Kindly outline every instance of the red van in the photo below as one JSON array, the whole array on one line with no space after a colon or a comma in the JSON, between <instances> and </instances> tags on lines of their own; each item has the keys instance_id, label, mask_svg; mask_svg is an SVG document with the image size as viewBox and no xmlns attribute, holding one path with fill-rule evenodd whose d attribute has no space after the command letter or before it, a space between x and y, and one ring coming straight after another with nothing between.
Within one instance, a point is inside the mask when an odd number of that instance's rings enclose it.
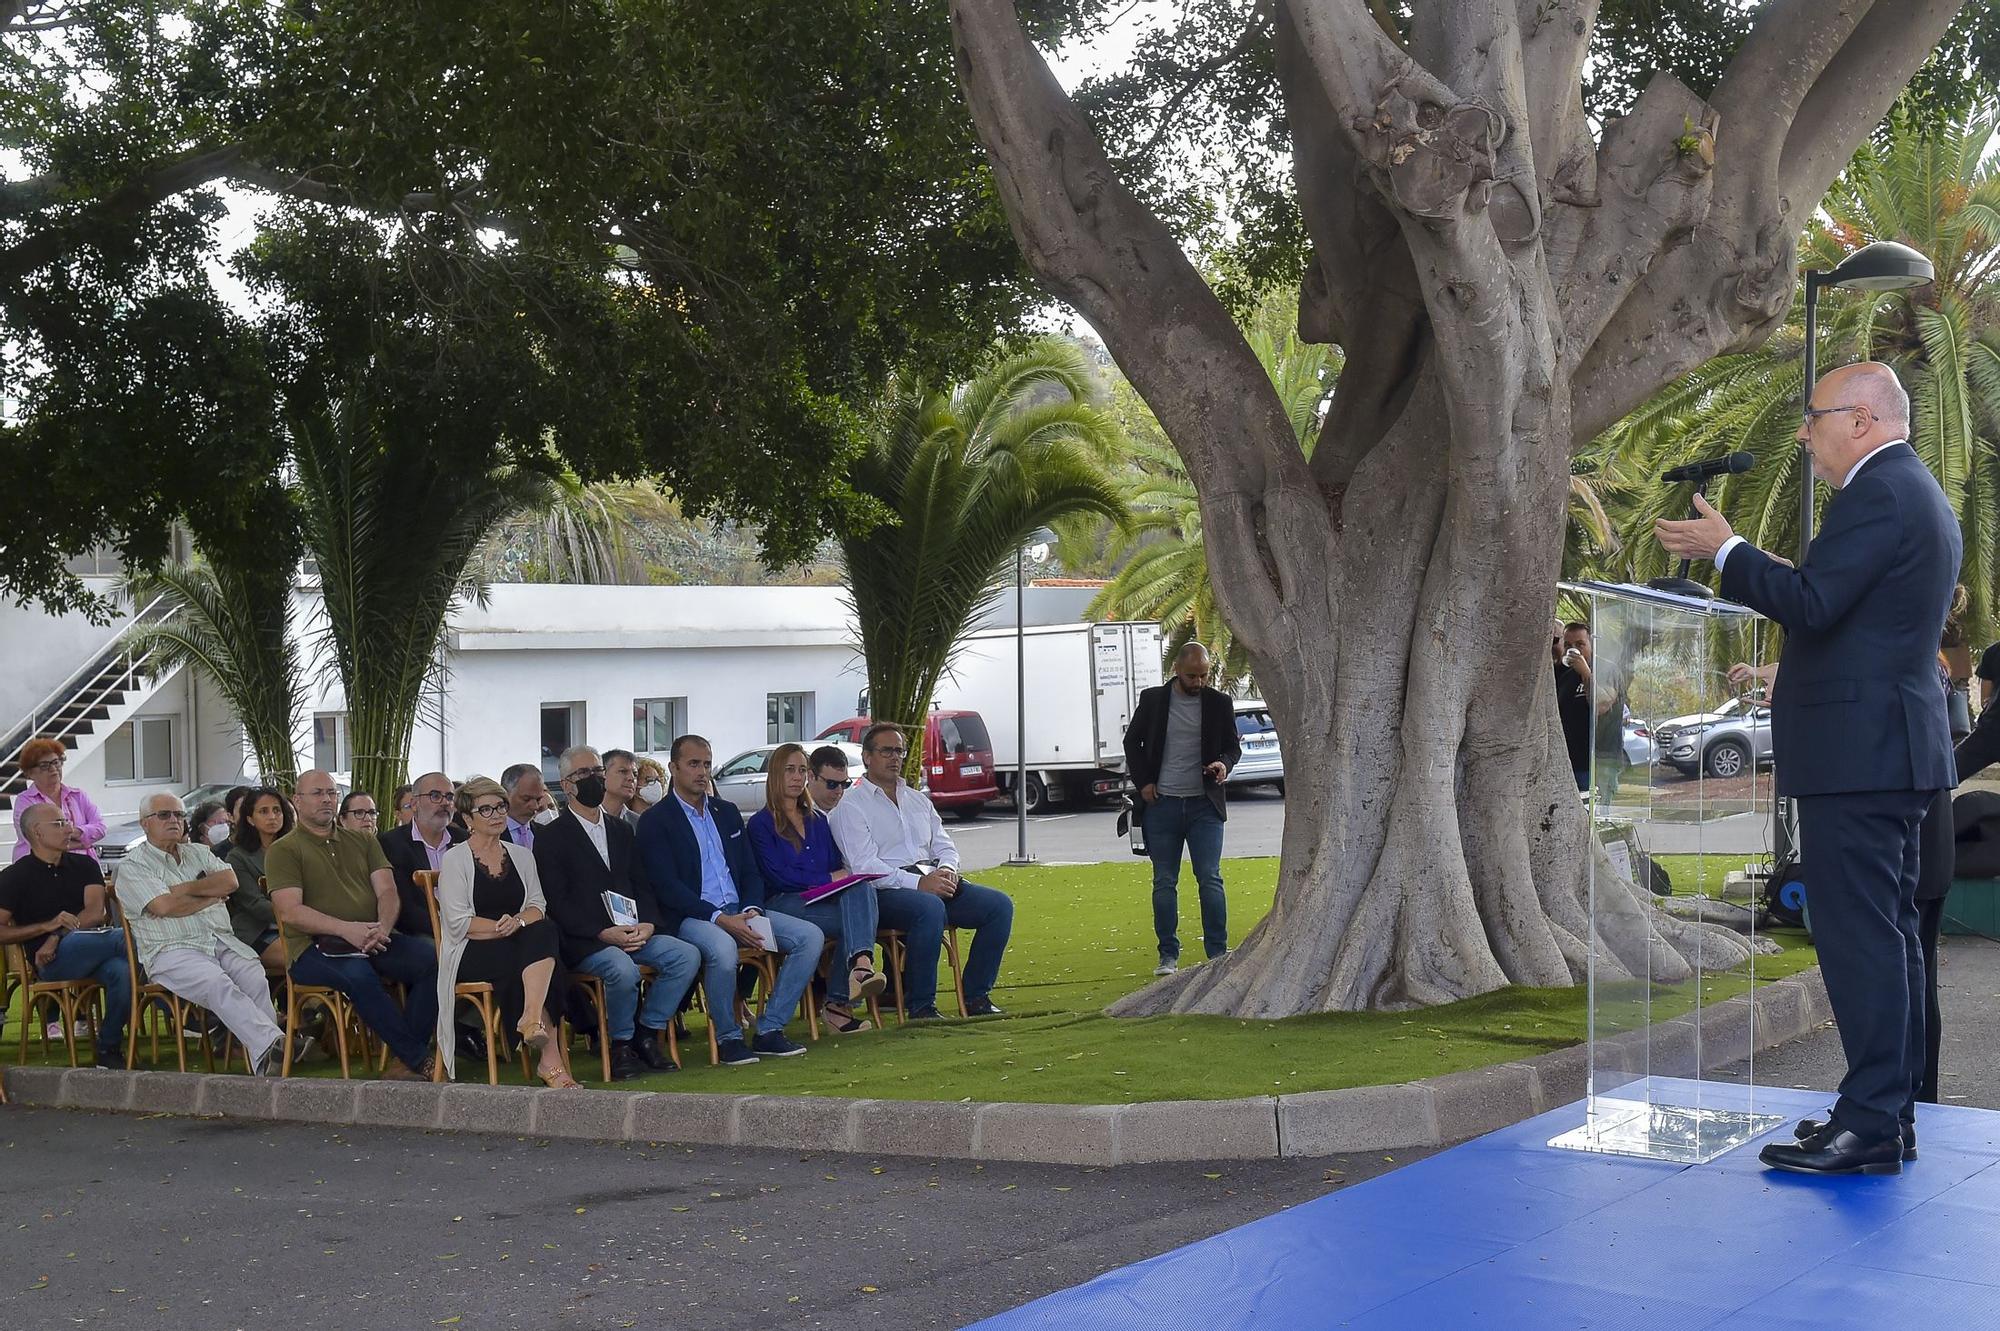
<instances>
[{"instance_id":1,"label":"red van","mask_svg":"<svg viewBox=\"0 0 2000 1331\"><path fill-rule=\"evenodd\" d=\"M960 710L931 712L925 730L922 755L924 791L940 811L950 811L967 820L976 818L981 807L998 796L991 739L980 713ZM872 720L867 717L854 717L827 727L816 738L820 740L842 740L859 745Z\"/></svg>"}]
</instances>

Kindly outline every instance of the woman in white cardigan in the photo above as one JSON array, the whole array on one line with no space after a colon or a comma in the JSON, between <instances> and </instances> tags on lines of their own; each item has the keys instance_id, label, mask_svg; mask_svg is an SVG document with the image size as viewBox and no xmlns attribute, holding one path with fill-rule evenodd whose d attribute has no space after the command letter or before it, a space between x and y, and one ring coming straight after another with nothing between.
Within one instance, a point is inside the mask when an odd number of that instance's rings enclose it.
<instances>
[{"instance_id":1,"label":"woman in white cardigan","mask_svg":"<svg viewBox=\"0 0 2000 1331\"><path fill-rule=\"evenodd\" d=\"M454 986L459 983L485 982L493 985L505 1020L513 1023L525 1045L537 1052L539 1078L552 1087L577 1087L565 1069L554 1033L559 1028L553 996L559 937L549 918L532 853L504 839L509 802L503 788L489 778L473 777L458 790L457 807L470 833L467 840L449 849L442 860L437 893L440 919L438 946L438 1049L448 1078L453 1075Z\"/></svg>"}]
</instances>

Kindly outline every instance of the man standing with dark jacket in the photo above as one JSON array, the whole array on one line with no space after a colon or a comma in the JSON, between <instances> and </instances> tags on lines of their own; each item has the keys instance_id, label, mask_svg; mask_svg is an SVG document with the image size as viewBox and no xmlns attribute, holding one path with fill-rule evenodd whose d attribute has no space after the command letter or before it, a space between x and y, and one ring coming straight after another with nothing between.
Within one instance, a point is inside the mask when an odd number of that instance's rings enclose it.
<instances>
[{"instance_id":1,"label":"man standing with dark jacket","mask_svg":"<svg viewBox=\"0 0 2000 1331\"><path fill-rule=\"evenodd\" d=\"M1153 908L1160 960L1155 975L1170 975L1178 969L1179 952L1177 887L1184 844L1197 880L1205 954L1211 960L1226 953L1228 945L1226 903L1220 865L1226 809L1225 781L1242 753L1231 699L1209 685L1212 667L1209 651L1199 642L1188 642L1176 656L1172 682L1143 691L1123 739L1128 772L1139 793L1148 852L1153 866Z\"/></svg>"},{"instance_id":2,"label":"man standing with dark jacket","mask_svg":"<svg viewBox=\"0 0 2000 1331\"><path fill-rule=\"evenodd\" d=\"M1952 750L1935 655L1962 557L1958 524L1938 483L1907 443L1909 399L1889 367L1870 362L1840 368L1819 381L1800 433L1816 475L1838 490L1803 567L1795 569L1746 543L1699 497L1700 518L1655 526L1668 553L1715 560L1723 594L1762 612L1787 630L1772 718L1778 794L1797 798L1816 944L1849 1067L1829 1119L1801 1122L1796 1143L1767 1145L1759 1157L1773 1168L1820 1174L1895 1173L1915 1154L1914 1096L1923 1068L1925 976L1916 902L1922 817L1938 791L1956 784Z\"/></svg>"}]
</instances>

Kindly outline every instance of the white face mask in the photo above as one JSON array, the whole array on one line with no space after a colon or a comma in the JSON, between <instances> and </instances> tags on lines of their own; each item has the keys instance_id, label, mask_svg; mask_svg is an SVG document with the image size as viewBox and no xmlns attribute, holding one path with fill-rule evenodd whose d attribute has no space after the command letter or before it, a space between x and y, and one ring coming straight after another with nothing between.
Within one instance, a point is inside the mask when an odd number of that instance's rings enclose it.
<instances>
[{"instance_id":1,"label":"white face mask","mask_svg":"<svg viewBox=\"0 0 2000 1331\"><path fill-rule=\"evenodd\" d=\"M536 813L531 820L535 825L546 825L552 823L560 816L555 808L545 808Z\"/></svg>"},{"instance_id":2,"label":"white face mask","mask_svg":"<svg viewBox=\"0 0 2000 1331\"><path fill-rule=\"evenodd\" d=\"M665 790L663 784L657 779L646 783L638 792L637 798L650 805L658 803L664 798Z\"/></svg>"},{"instance_id":3,"label":"white face mask","mask_svg":"<svg viewBox=\"0 0 2000 1331\"><path fill-rule=\"evenodd\" d=\"M206 832L206 840L211 845L219 845L229 838L230 830L228 823L217 823L209 826Z\"/></svg>"}]
</instances>

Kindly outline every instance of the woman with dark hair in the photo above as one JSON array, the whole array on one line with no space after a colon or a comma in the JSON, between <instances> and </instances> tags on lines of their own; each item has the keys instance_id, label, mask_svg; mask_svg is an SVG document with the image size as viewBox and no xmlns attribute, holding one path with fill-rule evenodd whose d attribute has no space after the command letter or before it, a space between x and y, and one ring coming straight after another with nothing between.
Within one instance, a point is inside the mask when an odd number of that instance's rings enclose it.
<instances>
[{"instance_id":1,"label":"woman with dark hair","mask_svg":"<svg viewBox=\"0 0 2000 1331\"><path fill-rule=\"evenodd\" d=\"M379 835L379 810L372 796L361 790L355 790L348 793L340 802L338 813L339 826L371 836Z\"/></svg>"},{"instance_id":2,"label":"woman with dark hair","mask_svg":"<svg viewBox=\"0 0 2000 1331\"><path fill-rule=\"evenodd\" d=\"M293 829L294 818L291 804L276 788L255 788L243 799L234 842L227 861L236 874L238 886L226 901L233 930L237 937L257 951L268 969L281 973L286 969L286 954L279 940L274 908L261 883L265 869L265 853L270 845Z\"/></svg>"},{"instance_id":3,"label":"woman with dark hair","mask_svg":"<svg viewBox=\"0 0 2000 1331\"><path fill-rule=\"evenodd\" d=\"M393 827L407 827L414 819L416 797L414 784L405 784L397 786L392 796Z\"/></svg>"},{"instance_id":4,"label":"woman with dark hair","mask_svg":"<svg viewBox=\"0 0 2000 1331\"><path fill-rule=\"evenodd\" d=\"M226 858L226 847L230 840L230 826L226 808L222 801L208 800L197 805L185 824L185 836L189 842L201 844L221 858Z\"/></svg>"},{"instance_id":5,"label":"woman with dark hair","mask_svg":"<svg viewBox=\"0 0 2000 1331\"><path fill-rule=\"evenodd\" d=\"M106 833L105 821L95 805L83 791L61 782L68 751L64 742L42 735L24 744L16 760L20 770L29 780L29 786L14 797L12 806L16 838L11 859L18 860L29 854L30 844L22 832L21 819L25 810L40 802L57 806L72 828L72 840L68 850L98 859L97 844Z\"/></svg>"}]
</instances>

